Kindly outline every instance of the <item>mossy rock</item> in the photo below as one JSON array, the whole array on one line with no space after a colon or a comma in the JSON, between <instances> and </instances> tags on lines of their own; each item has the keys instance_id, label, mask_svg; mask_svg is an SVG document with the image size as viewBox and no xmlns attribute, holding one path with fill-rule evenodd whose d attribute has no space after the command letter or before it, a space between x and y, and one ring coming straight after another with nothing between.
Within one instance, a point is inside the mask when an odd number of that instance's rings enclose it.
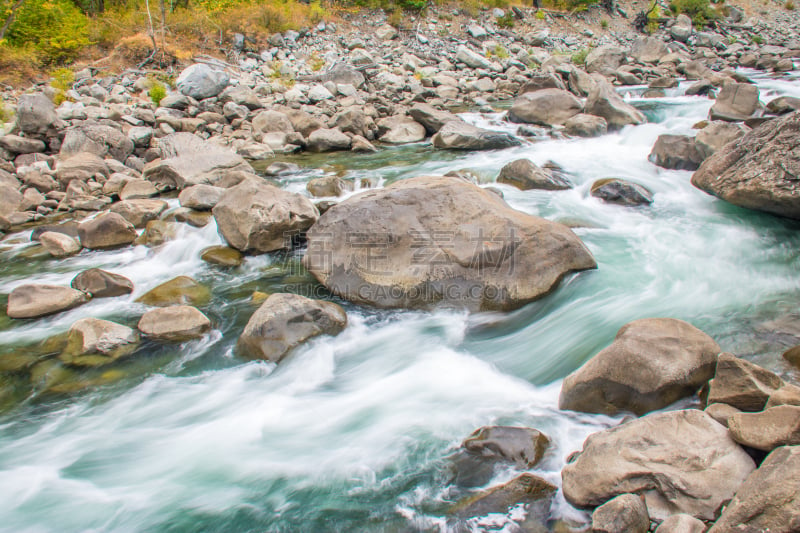
<instances>
[{"instance_id":1,"label":"mossy rock","mask_svg":"<svg viewBox=\"0 0 800 533\"><path fill-rule=\"evenodd\" d=\"M793 366L798 369L800 369L800 344L788 350L783 353L783 358Z\"/></svg>"},{"instance_id":2,"label":"mossy rock","mask_svg":"<svg viewBox=\"0 0 800 533\"><path fill-rule=\"evenodd\" d=\"M242 253L239 251L230 247L224 246L213 246L203 250L201 253L201 258L208 263L226 267L233 267L240 266L243 262L244 258Z\"/></svg>"},{"instance_id":3,"label":"mossy rock","mask_svg":"<svg viewBox=\"0 0 800 533\"><path fill-rule=\"evenodd\" d=\"M179 276L158 286L146 293L135 301L151 306L164 307L175 305L189 305L197 307L204 306L209 302L211 294L209 289L188 276Z\"/></svg>"},{"instance_id":4,"label":"mossy rock","mask_svg":"<svg viewBox=\"0 0 800 533\"><path fill-rule=\"evenodd\" d=\"M505 484L482 491L459 502L450 509L449 514L464 518L479 516L483 516L490 513L507 513L510 508L519 504L530 504L536 502L546 502L546 507L549 507L549 502L556 492L558 488L546 480L532 474L524 473Z\"/></svg>"},{"instance_id":5,"label":"mossy rock","mask_svg":"<svg viewBox=\"0 0 800 533\"><path fill-rule=\"evenodd\" d=\"M254 291L251 297L251 303L260 305L262 303L270 296L270 293L259 291Z\"/></svg>"}]
</instances>

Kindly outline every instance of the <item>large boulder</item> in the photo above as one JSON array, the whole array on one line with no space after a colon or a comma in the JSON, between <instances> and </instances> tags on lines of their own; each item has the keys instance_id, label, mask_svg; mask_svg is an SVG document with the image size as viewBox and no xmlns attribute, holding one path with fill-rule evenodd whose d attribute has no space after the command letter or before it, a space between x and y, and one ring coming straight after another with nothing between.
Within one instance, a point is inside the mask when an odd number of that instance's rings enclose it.
<instances>
[{"instance_id":1,"label":"large boulder","mask_svg":"<svg viewBox=\"0 0 800 533\"><path fill-rule=\"evenodd\" d=\"M715 520L719 508L733 496L739 486L755 468L753 460L729 435L727 429L702 411L691 409L652 414L623 424L614 428L590 435L576 459L562 470L563 495L572 504L580 508L591 508L601 505L619 494L636 493L644 495L651 519L661 521L675 513L685 513L702 520Z\"/></svg>"},{"instance_id":2,"label":"large boulder","mask_svg":"<svg viewBox=\"0 0 800 533\"><path fill-rule=\"evenodd\" d=\"M63 159L59 159L56 164L55 173L57 179L61 184L65 186L74 180L85 181L97 177L107 177L110 173L109 169L105 161L97 155L87 152L82 152Z\"/></svg>"},{"instance_id":3,"label":"large boulder","mask_svg":"<svg viewBox=\"0 0 800 533\"><path fill-rule=\"evenodd\" d=\"M47 137L54 136L59 129L63 128L64 124L59 118L55 109L53 102L42 93L37 93L33 94L24 94L19 97L16 112L16 127L27 137L42 139Z\"/></svg>"},{"instance_id":4,"label":"large boulder","mask_svg":"<svg viewBox=\"0 0 800 533\"><path fill-rule=\"evenodd\" d=\"M0 183L0 216L6 217L19 210L24 198L22 194L14 186L4 183Z\"/></svg>"},{"instance_id":5,"label":"large boulder","mask_svg":"<svg viewBox=\"0 0 800 533\"><path fill-rule=\"evenodd\" d=\"M351 138L337 128L320 128L311 132L307 141L307 151L318 153L343 150L349 150L352 144Z\"/></svg>"},{"instance_id":6,"label":"large boulder","mask_svg":"<svg viewBox=\"0 0 800 533\"><path fill-rule=\"evenodd\" d=\"M11 134L0 136L0 148L2 148L13 154L32 154L46 151L45 150L46 146L44 142L38 139L27 138Z\"/></svg>"},{"instance_id":7,"label":"large boulder","mask_svg":"<svg viewBox=\"0 0 800 533\"><path fill-rule=\"evenodd\" d=\"M181 342L200 337L211 328L211 322L203 313L194 307L186 305L176 305L150 310L144 313L137 325L138 329L147 337L156 340L171 342Z\"/></svg>"},{"instance_id":8,"label":"large boulder","mask_svg":"<svg viewBox=\"0 0 800 533\"><path fill-rule=\"evenodd\" d=\"M583 103L568 91L554 88L525 93L516 98L508 114L508 118L513 122L531 123L549 126L556 125L562 125L568 120L583 111Z\"/></svg>"},{"instance_id":9,"label":"large boulder","mask_svg":"<svg viewBox=\"0 0 800 533\"><path fill-rule=\"evenodd\" d=\"M709 113L711 120L721 120L734 122L746 120L754 115L760 109L759 94L759 90L756 85L745 83L730 83L723 85L714 104L711 108Z\"/></svg>"},{"instance_id":10,"label":"large boulder","mask_svg":"<svg viewBox=\"0 0 800 533\"><path fill-rule=\"evenodd\" d=\"M336 335L344 329L347 323L346 312L336 303L309 299L299 295L283 293L271 294L251 317L237 343L237 352L247 357L278 362L293 348L313 337L320 335Z\"/></svg>"},{"instance_id":11,"label":"large boulder","mask_svg":"<svg viewBox=\"0 0 800 533\"><path fill-rule=\"evenodd\" d=\"M707 404L722 403L735 407L740 410L748 412L754 412L763 410L770 396L784 386L783 380L777 375L743 359L738 358L729 353L721 353L718 359L714 377L709 383L709 388L707 396Z\"/></svg>"},{"instance_id":12,"label":"large boulder","mask_svg":"<svg viewBox=\"0 0 800 533\"><path fill-rule=\"evenodd\" d=\"M149 221L157 219L168 207L167 202L159 199L136 199L120 201L112 205L109 211L120 215L129 222L136 228L143 228Z\"/></svg>"},{"instance_id":13,"label":"large boulder","mask_svg":"<svg viewBox=\"0 0 800 533\"><path fill-rule=\"evenodd\" d=\"M464 64L472 68L477 68L489 70L491 69L492 65L491 61L486 57L471 50L464 46L459 46L456 51L455 60Z\"/></svg>"},{"instance_id":14,"label":"large boulder","mask_svg":"<svg viewBox=\"0 0 800 533\"><path fill-rule=\"evenodd\" d=\"M187 208L203 211L211 210L219 201L225 192L226 189L209 185L199 184L187 188L181 191L178 198L181 206Z\"/></svg>"},{"instance_id":15,"label":"large boulder","mask_svg":"<svg viewBox=\"0 0 800 533\"><path fill-rule=\"evenodd\" d=\"M721 148L705 161L692 177L692 184L701 190L739 206L800 220L800 184L795 177L800 175L800 153L796 148L800 142L800 112L796 112L763 124Z\"/></svg>"},{"instance_id":16,"label":"large boulder","mask_svg":"<svg viewBox=\"0 0 800 533\"><path fill-rule=\"evenodd\" d=\"M720 347L713 339L697 328L683 321L669 318L653 318L633 321L620 329L613 343L593 357L580 368L564 379L559 402L559 408L592 413L616 414L621 411L630 411L639 415L665 407L681 398L692 395L713 376Z\"/></svg>"},{"instance_id":17,"label":"large boulder","mask_svg":"<svg viewBox=\"0 0 800 533\"><path fill-rule=\"evenodd\" d=\"M467 150L487 150L502 149L521 145L521 141L510 134L485 129L470 125L461 121L449 121L432 138L433 145L437 148L442 149Z\"/></svg>"},{"instance_id":18,"label":"large boulder","mask_svg":"<svg viewBox=\"0 0 800 533\"><path fill-rule=\"evenodd\" d=\"M595 137L607 134L608 125L604 118L588 114L580 113L567 120L564 124L564 131L569 135L583 137Z\"/></svg>"},{"instance_id":19,"label":"large boulder","mask_svg":"<svg viewBox=\"0 0 800 533\"><path fill-rule=\"evenodd\" d=\"M652 37L640 36L633 44L630 50L630 54L637 62L644 63L658 63L660 59L669 53L666 43L659 39Z\"/></svg>"},{"instance_id":20,"label":"large boulder","mask_svg":"<svg viewBox=\"0 0 800 533\"><path fill-rule=\"evenodd\" d=\"M58 258L68 257L78 253L81 249L80 243L74 238L59 232L49 231L41 234L39 238L40 243L51 256Z\"/></svg>"},{"instance_id":21,"label":"large boulder","mask_svg":"<svg viewBox=\"0 0 800 533\"><path fill-rule=\"evenodd\" d=\"M550 438L541 432L533 428L506 426L487 426L478 429L463 442L462 446L469 453L480 456L485 459L498 460L515 463L524 468L531 468L540 462L550 443Z\"/></svg>"},{"instance_id":22,"label":"large boulder","mask_svg":"<svg viewBox=\"0 0 800 533\"><path fill-rule=\"evenodd\" d=\"M622 494L596 508L592 514L592 533L647 533L650 526L650 520L645 502L640 496L632 494Z\"/></svg>"},{"instance_id":23,"label":"large boulder","mask_svg":"<svg viewBox=\"0 0 800 533\"><path fill-rule=\"evenodd\" d=\"M60 150L60 155L63 159L82 152L89 152L101 157L108 155L119 161L124 163L128 157L133 153L134 147L133 141L119 129L106 125L87 122L76 127L68 129Z\"/></svg>"},{"instance_id":24,"label":"large boulder","mask_svg":"<svg viewBox=\"0 0 800 533\"><path fill-rule=\"evenodd\" d=\"M627 125L637 125L645 122L645 116L639 111L631 105L626 103L622 98L606 80L602 78L596 78L597 83L594 89L590 93L587 99L585 108L586 113L602 117L606 120L607 124L609 130L619 129Z\"/></svg>"},{"instance_id":25,"label":"large boulder","mask_svg":"<svg viewBox=\"0 0 800 533\"><path fill-rule=\"evenodd\" d=\"M307 230L316 222L319 214L316 208L309 199L298 194L289 192L259 180L246 180L236 186L228 189L213 209L213 214L221 235L230 246L243 252L262 253L288 248L293 237Z\"/></svg>"},{"instance_id":26,"label":"large boulder","mask_svg":"<svg viewBox=\"0 0 800 533\"><path fill-rule=\"evenodd\" d=\"M201 184L215 185L232 172L254 173L252 167L239 155L228 149L207 141L190 133L182 132L168 135L159 140L158 149L162 158L153 161L145 166L143 173L144 177L158 185L181 190L192 185Z\"/></svg>"},{"instance_id":27,"label":"large boulder","mask_svg":"<svg viewBox=\"0 0 800 533\"><path fill-rule=\"evenodd\" d=\"M108 212L81 223L78 228L78 234L82 246L89 249L105 249L128 245L132 243L138 236L134 226L119 214Z\"/></svg>"},{"instance_id":28,"label":"large boulder","mask_svg":"<svg viewBox=\"0 0 800 533\"><path fill-rule=\"evenodd\" d=\"M496 194L457 177L425 176L398 181L382 189L371 190L349 198L329 209L308 232L308 251L303 262L313 275L334 293L352 301L384 307L428 308L440 304L479 310L515 308L545 295L554 289L566 274L596 267L594 258L579 239L565 226L519 212L511 208Z\"/></svg>"},{"instance_id":29,"label":"large boulder","mask_svg":"<svg viewBox=\"0 0 800 533\"><path fill-rule=\"evenodd\" d=\"M74 308L88 301L87 295L80 291L66 287L41 284L29 284L19 286L12 291L8 297L7 314L10 318L37 318Z\"/></svg>"},{"instance_id":30,"label":"large boulder","mask_svg":"<svg viewBox=\"0 0 800 533\"><path fill-rule=\"evenodd\" d=\"M71 287L89 294L92 298L111 297L120 296L132 293L134 288L133 282L124 276L96 268L92 268L81 272L75 276L71 282Z\"/></svg>"},{"instance_id":31,"label":"large boulder","mask_svg":"<svg viewBox=\"0 0 800 533\"><path fill-rule=\"evenodd\" d=\"M546 190L563 190L571 188L571 184L564 178L556 174L551 173L539 167L534 163L527 159L518 159L507 164L501 169L496 182L511 185L521 190L539 189Z\"/></svg>"},{"instance_id":32,"label":"large boulder","mask_svg":"<svg viewBox=\"0 0 800 533\"><path fill-rule=\"evenodd\" d=\"M590 194L594 197L598 198L607 203L615 204L625 206L633 206L648 205L653 202L653 198L652 194L648 189L641 185L617 178L606 178L594 182L590 189Z\"/></svg>"},{"instance_id":33,"label":"large boulder","mask_svg":"<svg viewBox=\"0 0 800 533\"><path fill-rule=\"evenodd\" d=\"M123 325L108 321L94 318L83 318L73 324L67 334L67 345L60 356L61 360L69 364L84 366L92 366L109 362L128 354L134 350L139 340L138 334L132 329Z\"/></svg>"},{"instance_id":34,"label":"large boulder","mask_svg":"<svg viewBox=\"0 0 800 533\"><path fill-rule=\"evenodd\" d=\"M782 446L771 452L756 471L752 473L738 489L735 496L708 533L768 532L773 533L794 533L800 530L800 446Z\"/></svg>"},{"instance_id":35,"label":"large boulder","mask_svg":"<svg viewBox=\"0 0 800 533\"><path fill-rule=\"evenodd\" d=\"M424 140L426 136L426 129L423 125L411 118L406 116L396 116L383 118L377 123L379 136L379 140L386 143L395 144L403 144L417 142Z\"/></svg>"},{"instance_id":36,"label":"large boulder","mask_svg":"<svg viewBox=\"0 0 800 533\"><path fill-rule=\"evenodd\" d=\"M780 446L789 445L800 445L800 406L794 405L781 405L755 413L747 413L743 412L734 414L729 420L729 430L734 440L748 447L768 452Z\"/></svg>"},{"instance_id":37,"label":"large boulder","mask_svg":"<svg viewBox=\"0 0 800 533\"><path fill-rule=\"evenodd\" d=\"M685 43L692 34L693 27L691 18L684 14L681 14L676 17L675 22L670 28L669 32L672 38L677 41Z\"/></svg>"},{"instance_id":38,"label":"large boulder","mask_svg":"<svg viewBox=\"0 0 800 533\"><path fill-rule=\"evenodd\" d=\"M696 146L701 153L704 160L729 143L738 139L747 133L750 130L745 125L721 121L712 121L698 132L695 138Z\"/></svg>"},{"instance_id":39,"label":"large boulder","mask_svg":"<svg viewBox=\"0 0 800 533\"><path fill-rule=\"evenodd\" d=\"M461 121L461 119L456 115L447 111L437 109L428 104L422 103L417 103L408 110L409 115L416 121L424 126L428 133L432 135L438 132L447 122L454 121Z\"/></svg>"},{"instance_id":40,"label":"large boulder","mask_svg":"<svg viewBox=\"0 0 800 533\"><path fill-rule=\"evenodd\" d=\"M228 85L230 81L230 77L224 71L213 69L207 65L202 63L198 63L188 67L182 71L176 80L176 85L178 89L183 95L199 100L213 97L219 95Z\"/></svg>"},{"instance_id":41,"label":"large boulder","mask_svg":"<svg viewBox=\"0 0 800 533\"><path fill-rule=\"evenodd\" d=\"M669 169L684 170L696 170L701 164L705 157L703 153L699 148L694 138L683 135L662 134L657 139L649 156L649 160L658 166Z\"/></svg>"},{"instance_id":42,"label":"large boulder","mask_svg":"<svg viewBox=\"0 0 800 533\"><path fill-rule=\"evenodd\" d=\"M624 50L616 46L606 45L591 50L587 56L585 61L586 71L589 73L598 73L606 75L614 73L624 62L626 54Z\"/></svg>"}]
</instances>

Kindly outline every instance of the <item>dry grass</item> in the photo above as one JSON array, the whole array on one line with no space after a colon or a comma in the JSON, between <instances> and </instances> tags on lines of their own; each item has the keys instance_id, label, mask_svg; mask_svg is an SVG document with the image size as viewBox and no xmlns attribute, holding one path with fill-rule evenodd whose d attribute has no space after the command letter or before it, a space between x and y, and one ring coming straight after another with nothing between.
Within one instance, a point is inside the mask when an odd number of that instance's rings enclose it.
<instances>
[{"instance_id":1,"label":"dry grass","mask_svg":"<svg viewBox=\"0 0 800 533\"><path fill-rule=\"evenodd\" d=\"M41 65L37 56L34 50L29 48L15 48L4 45L0 45L0 83L17 87L30 84L44 77L44 73L41 69Z\"/></svg>"}]
</instances>

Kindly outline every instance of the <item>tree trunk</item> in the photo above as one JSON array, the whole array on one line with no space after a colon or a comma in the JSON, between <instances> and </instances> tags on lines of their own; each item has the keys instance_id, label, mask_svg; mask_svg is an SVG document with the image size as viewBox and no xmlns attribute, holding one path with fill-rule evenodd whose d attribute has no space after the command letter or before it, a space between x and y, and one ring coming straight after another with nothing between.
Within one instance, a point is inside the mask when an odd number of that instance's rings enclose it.
<instances>
[{"instance_id":1,"label":"tree trunk","mask_svg":"<svg viewBox=\"0 0 800 533\"><path fill-rule=\"evenodd\" d=\"M0 29L0 40L3 39L6 33L13 22L15 15L17 11L21 6L25 0L17 0L15 4L11 7L11 11L3 25Z\"/></svg>"}]
</instances>

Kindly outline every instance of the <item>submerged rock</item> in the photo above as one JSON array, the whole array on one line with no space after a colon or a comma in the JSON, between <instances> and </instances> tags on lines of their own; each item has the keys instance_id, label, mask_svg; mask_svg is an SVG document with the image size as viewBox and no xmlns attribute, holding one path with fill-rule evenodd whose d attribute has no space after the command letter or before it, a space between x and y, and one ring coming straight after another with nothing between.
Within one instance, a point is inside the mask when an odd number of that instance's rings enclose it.
<instances>
[{"instance_id":1,"label":"submerged rock","mask_svg":"<svg viewBox=\"0 0 800 533\"><path fill-rule=\"evenodd\" d=\"M152 289L137 299L136 301L143 304L153 306L164 307L176 305L205 305L210 300L210 290L193 279L187 276L178 276Z\"/></svg>"},{"instance_id":2,"label":"submerged rock","mask_svg":"<svg viewBox=\"0 0 800 533\"><path fill-rule=\"evenodd\" d=\"M682 398L694 394L713 376L720 347L712 338L690 324L679 320L666 318L653 318L633 321L620 329L613 343L564 379L559 401L559 408L592 413L615 414L621 411L630 411L639 415L665 407Z\"/></svg>"},{"instance_id":3,"label":"submerged rock","mask_svg":"<svg viewBox=\"0 0 800 533\"><path fill-rule=\"evenodd\" d=\"M753 460L729 435L727 429L704 412L697 410L681 410L649 415L589 436L584 443L583 450L562 472L563 490L567 501L580 508L589 508L601 505L615 496L626 493L638 493L644 495L650 517L656 520L663 520L675 513L685 513L703 520L714 520L720 506L732 498L737 489L755 468Z\"/></svg>"},{"instance_id":4,"label":"submerged rock","mask_svg":"<svg viewBox=\"0 0 800 533\"><path fill-rule=\"evenodd\" d=\"M75 276L71 283L71 287L75 289L89 294L92 298L113 297L132 293L134 288L133 282L124 276L96 268L93 268L82 272Z\"/></svg>"},{"instance_id":5,"label":"submerged rock","mask_svg":"<svg viewBox=\"0 0 800 533\"><path fill-rule=\"evenodd\" d=\"M211 322L203 313L194 307L186 305L176 305L172 306L149 310L142 317L137 326L142 333L151 339L172 342L181 342L200 337L211 329Z\"/></svg>"},{"instance_id":6,"label":"submerged rock","mask_svg":"<svg viewBox=\"0 0 800 533\"><path fill-rule=\"evenodd\" d=\"M549 508L550 502L557 490L555 486L547 481L533 474L525 473L502 485L485 490L458 503L451 509L450 514L463 518L485 515L491 513L497 513L506 514L511 507L521 504L538 504L540 512Z\"/></svg>"},{"instance_id":7,"label":"submerged rock","mask_svg":"<svg viewBox=\"0 0 800 533\"><path fill-rule=\"evenodd\" d=\"M89 299L85 293L74 289L59 286L40 284L28 284L19 286L12 291L8 297L7 314L10 318L36 318L65 311L83 304Z\"/></svg>"},{"instance_id":8,"label":"submerged rock","mask_svg":"<svg viewBox=\"0 0 800 533\"><path fill-rule=\"evenodd\" d=\"M507 148L521 145L521 141L510 134L479 128L460 121L449 121L434 135L432 140L434 147L441 149L468 150L490 150Z\"/></svg>"},{"instance_id":9,"label":"submerged rock","mask_svg":"<svg viewBox=\"0 0 800 533\"><path fill-rule=\"evenodd\" d=\"M597 267L593 257L580 240L565 226L513 210L497 195L458 177L428 176L402 180L381 189L371 190L349 198L330 208L308 232L308 249L303 263L315 277L333 292L351 301L385 307L426 308L441 304L477 310L512 309L543 296L552 291L566 274Z\"/></svg>"},{"instance_id":10,"label":"submerged rock","mask_svg":"<svg viewBox=\"0 0 800 533\"><path fill-rule=\"evenodd\" d=\"M800 220L800 184L796 178L800 173L800 154L796 149L800 139L800 112L795 112L765 123L721 148L705 161L692 177L692 184L701 190L738 206Z\"/></svg>"},{"instance_id":11,"label":"submerged rock","mask_svg":"<svg viewBox=\"0 0 800 533\"><path fill-rule=\"evenodd\" d=\"M320 335L336 335L344 329L347 323L346 313L339 305L329 302L309 299L302 296L293 294L278 293L270 295L251 317L237 343L237 352L247 357L275 362L279 362L290 350L311 338Z\"/></svg>"},{"instance_id":12,"label":"submerged rock","mask_svg":"<svg viewBox=\"0 0 800 533\"><path fill-rule=\"evenodd\" d=\"M291 238L309 229L316 222L319 215L317 209L309 199L301 195L289 192L262 181L247 180L232 188L227 190L213 210L220 234L230 246L243 252L264 253L291 247Z\"/></svg>"},{"instance_id":13,"label":"submerged rock","mask_svg":"<svg viewBox=\"0 0 800 533\"><path fill-rule=\"evenodd\" d=\"M592 196L596 197L608 203L626 206L650 205L653 201L652 193L644 187L638 184L615 178L609 178L596 181L592 184L590 192Z\"/></svg>"},{"instance_id":14,"label":"submerged rock","mask_svg":"<svg viewBox=\"0 0 800 533\"><path fill-rule=\"evenodd\" d=\"M201 259L209 263L228 267L232 267L241 265L244 259L243 254L237 250L226 246L213 246L203 250L201 253Z\"/></svg>"}]
</instances>

